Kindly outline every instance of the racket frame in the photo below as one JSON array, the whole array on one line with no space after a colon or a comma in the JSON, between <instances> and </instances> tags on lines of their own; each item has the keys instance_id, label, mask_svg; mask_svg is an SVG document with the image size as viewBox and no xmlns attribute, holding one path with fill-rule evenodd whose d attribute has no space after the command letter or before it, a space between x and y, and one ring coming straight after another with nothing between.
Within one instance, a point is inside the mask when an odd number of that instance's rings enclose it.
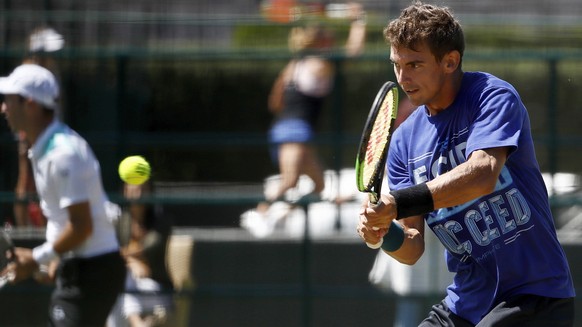
<instances>
[{"instance_id":1,"label":"racket frame","mask_svg":"<svg viewBox=\"0 0 582 327\"><path fill-rule=\"evenodd\" d=\"M388 149L398 110L398 90L397 85L393 82L387 81L380 89L373 103L363 130L356 160L356 171L357 187L359 191L369 193L370 201L373 205L379 202L383 178L387 160ZM364 181L364 165L363 163L366 159L366 151L368 147L370 136L379 113L382 108L383 101L390 91L392 91L392 112L390 116L389 131L387 135L386 144L382 151L380 158L374 165L374 171L368 182Z\"/></svg>"},{"instance_id":2,"label":"racket frame","mask_svg":"<svg viewBox=\"0 0 582 327\"><path fill-rule=\"evenodd\" d=\"M390 140L394 129L398 110L398 88L395 82L387 81L382 86L378 92L371 108L363 130L356 159L356 179L357 187L360 192L368 193L370 202L375 205L379 202L381 193L382 184L386 167L388 150L390 144ZM374 165L374 170L368 181L364 181L364 162L366 159L366 152L375 123L382 108L382 105L389 92L392 92L392 109L389 118L390 120L387 126L389 130L386 136L386 142L378 161ZM376 249L381 247L383 243L383 238L377 244L366 243L369 248Z\"/></svg>"}]
</instances>

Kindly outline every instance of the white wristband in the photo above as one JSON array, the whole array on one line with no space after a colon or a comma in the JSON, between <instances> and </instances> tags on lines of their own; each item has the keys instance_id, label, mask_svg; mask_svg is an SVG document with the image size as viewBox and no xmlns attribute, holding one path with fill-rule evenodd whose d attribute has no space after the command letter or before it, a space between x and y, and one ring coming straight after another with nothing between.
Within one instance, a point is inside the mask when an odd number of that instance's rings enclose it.
<instances>
[{"instance_id":1,"label":"white wristband","mask_svg":"<svg viewBox=\"0 0 582 327\"><path fill-rule=\"evenodd\" d=\"M51 243L46 242L41 245L34 248L33 248L32 252L32 256L35 261L39 264L47 264L54 259L58 257L58 255L55 251Z\"/></svg>"}]
</instances>

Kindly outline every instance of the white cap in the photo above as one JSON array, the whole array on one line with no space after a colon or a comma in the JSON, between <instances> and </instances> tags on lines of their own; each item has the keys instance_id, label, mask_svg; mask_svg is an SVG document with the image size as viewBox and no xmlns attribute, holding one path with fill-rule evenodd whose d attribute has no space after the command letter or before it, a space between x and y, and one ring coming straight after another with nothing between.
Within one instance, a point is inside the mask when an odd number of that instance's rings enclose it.
<instances>
[{"instance_id":1,"label":"white cap","mask_svg":"<svg viewBox=\"0 0 582 327\"><path fill-rule=\"evenodd\" d=\"M59 50L63 48L64 44L64 39L62 35L58 33L52 28L44 28L36 31L30 35L29 42L29 50L32 52L54 52Z\"/></svg>"},{"instance_id":2,"label":"white cap","mask_svg":"<svg viewBox=\"0 0 582 327\"><path fill-rule=\"evenodd\" d=\"M55 77L50 71L38 65L30 64L23 64L15 69L8 77L0 78L0 94L17 94L35 101L50 109L57 109L58 105L57 101L59 96L59 87Z\"/></svg>"}]
</instances>

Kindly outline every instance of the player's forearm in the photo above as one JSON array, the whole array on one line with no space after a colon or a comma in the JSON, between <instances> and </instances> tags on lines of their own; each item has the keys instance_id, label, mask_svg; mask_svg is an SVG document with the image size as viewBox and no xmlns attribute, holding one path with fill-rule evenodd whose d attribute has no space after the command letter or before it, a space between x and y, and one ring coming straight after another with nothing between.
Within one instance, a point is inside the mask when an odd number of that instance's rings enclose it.
<instances>
[{"instance_id":1,"label":"player's forearm","mask_svg":"<svg viewBox=\"0 0 582 327\"><path fill-rule=\"evenodd\" d=\"M357 3L349 3L348 17L352 20L348 37L345 47L347 56L352 57L360 55L364 51L366 32L366 13L363 8L361 4Z\"/></svg>"},{"instance_id":2,"label":"player's forearm","mask_svg":"<svg viewBox=\"0 0 582 327\"><path fill-rule=\"evenodd\" d=\"M506 148L498 148L474 152L469 160L450 171L437 177L427 183L432 195L435 209L450 207L462 204L484 195L491 193L494 189L502 168L505 163Z\"/></svg>"},{"instance_id":3,"label":"player's forearm","mask_svg":"<svg viewBox=\"0 0 582 327\"><path fill-rule=\"evenodd\" d=\"M424 251L424 242L422 234L420 231L414 228L409 228L403 225L404 229L404 241L399 249L392 252L384 251L389 255L401 263L409 265L415 264L422 255Z\"/></svg>"},{"instance_id":4,"label":"player's forearm","mask_svg":"<svg viewBox=\"0 0 582 327\"><path fill-rule=\"evenodd\" d=\"M57 240L52 243L46 242L32 249L32 257L37 264L47 264L56 259L62 254L73 250L79 247L92 233L92 227L91 223L83 225L83 229L78 226L73 224L69 221L60 235Z\"/></svg>"},{"instance_id":5,"label":"player's forearm","mask_svg":"<svg viewBox=\"0 0 582 327\"><path fill-rule=\"evenodd\" d=\"M53 244L54 250L59 254L74 250L87 240L93 234L93 224L89 202L83 202L72 205L67 208L69 213L69 220L59 237Z\"/></svg>"},{"instance_id":6,"label":"player's forearm","mask_svg":"<svg viewBox=\"0 0 582 327\"><path fill-rule=\"evenodd\" d=\"M355 57L361 55L363 52L365 47L366 29L366 24L364 20L356 20L351 23L351 27L345 47L347 57Z\"/></svg>"},{"instance_id":7,"label":"player's forearm","mask_svg":"<svg viewBox=\"0 0 582 327\"><path fill-rule=\"evenodd\" d=\"M92 228L87 226L79 228L79 226L74 226L69 223L65 228L58 239L54 242L53 246L55 251L59 254L74 250L83 244L90 236L92 232Z\"/></svg>"},{"instance_id":8,"label":"player's forearm","mask_svg":"<svg viewBox=\"0 0 582 327\"><path fill-rule=\"evenodd\" d=\"M13 282L18 282L26 279L32 276L33 272L37 270L39 266L38 262L35 261L32 254L32 250L27 248L23 248L17 247L15 250L15 259L16 265L13 266L14 271L15 275Z\"/></svg>"}]
</instances>

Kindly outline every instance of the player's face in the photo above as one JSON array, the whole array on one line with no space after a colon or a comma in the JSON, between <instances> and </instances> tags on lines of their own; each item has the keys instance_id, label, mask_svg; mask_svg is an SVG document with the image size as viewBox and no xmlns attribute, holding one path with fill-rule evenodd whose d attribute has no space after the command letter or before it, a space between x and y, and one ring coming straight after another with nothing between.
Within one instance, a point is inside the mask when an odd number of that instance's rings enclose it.
<instances>
[{"instance_id":1,"label":"player's face","mask_svg":"<svg viewBox=\"0 0 582 327\"><path fill-rule=\"evenodd\" d=\"M5 116L10 127L14 132L18 131L23 130L25 122L26 116L25 118L24 103L25 103L21 97L17 95L9 95L4 95L4 100L2 103L2 112Z\"/></svg>"},{"instance_id":2,"label":"player's face","mask_svg":"<svg viewBox=\"0 0 582 327\"><path fill-rule=\"evenodd\" d=\"M394 66L394 71L399 84L410 100L415 106L426 105L431 113L435 113L446 108L450 103L450 97L443 90L447 74L443 62L438 62L428 47L423 43L414 50L402 47L391 47L391 54L390 58Z\"/></svg>"}]
</instances>

